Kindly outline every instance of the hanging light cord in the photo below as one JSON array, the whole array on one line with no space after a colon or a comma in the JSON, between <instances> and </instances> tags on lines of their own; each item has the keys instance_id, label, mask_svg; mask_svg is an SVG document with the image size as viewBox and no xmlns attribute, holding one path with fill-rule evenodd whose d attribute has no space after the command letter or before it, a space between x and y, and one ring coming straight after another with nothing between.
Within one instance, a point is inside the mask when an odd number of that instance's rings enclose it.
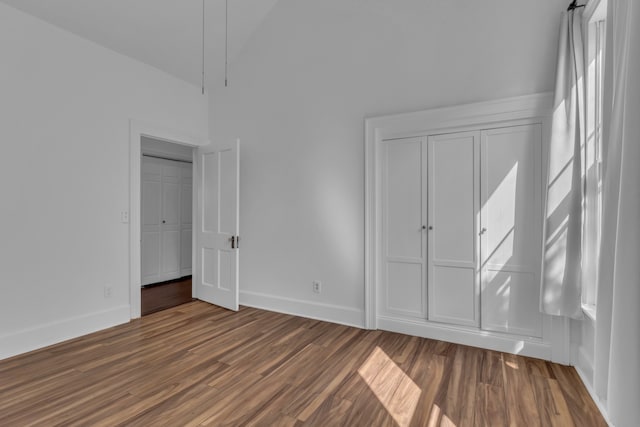
<instances>
[{"instance_id":1,"label":"hanging light cord","mask_svg":"<svg viewBox=\"0 0 640 427\"><path fill-rule=\"evenodd\" d=\"M225 0L225 87L228 87L228 0Z\"/></svg>"},{"instance_id":2,"label":"hanging light cord","mask_svg":"<svg viewBox=\"0 0 640 427\"><path fill-rule=\"evenodd\" d=\"M202 93L204 96L205 90L205 0L202 0L202 65L201 83L202 87Z\"/></svg>"}]
</instances>

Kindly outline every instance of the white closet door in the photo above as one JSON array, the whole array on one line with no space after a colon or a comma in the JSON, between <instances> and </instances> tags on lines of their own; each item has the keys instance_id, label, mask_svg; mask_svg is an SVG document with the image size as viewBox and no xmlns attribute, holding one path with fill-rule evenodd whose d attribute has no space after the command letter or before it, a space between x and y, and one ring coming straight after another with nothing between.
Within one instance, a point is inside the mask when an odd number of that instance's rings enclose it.
<instances>
[{"instance_id":1,"label":"white closet door","mask_svg":"<svg viewBox=\"0 0 640 427\"><path fill-rule=\"evenodd\" d=\"M180 198L181 206L181 267L181 276L186 276L192 274L192 215L193 173L193 168L191 164L183 164L182 169L181 192Z\"/></svg>"},{"instance_id":2,"label":"white closet door","mask_svg":"<svg viewBox=\"0 0 640 427\"><path fill-rule=\"evenodd\" d=\"M541 234L541 125L533 124L482 131L482 168L481 211L482 231L481 256L482 270L481 313L483 329L536 337L542 337L542 316L539 311L539 277Z\"/></svg>"},{"instance_id":3,"label":"white closet door","mask_svg":"<svg viewBox=\"0 0 640 427\"><path fill-rule=\"evenodd\" d=\"M428 219L429 251L428 264L429 320L455 324L477 326L479 322L478 304L479 296L478 260L479 186L479 132L463 132L442 135L430 136L428 140Z\"/></svg>"},{"instance_id":4,"label":"white closet door","mask_svg":"<svg viewBox=\"0 0 640 427\"><path fill-rule=\"evenodd\" d=\"M397 315L422 318L426 317L425 265L426 259L426 234L423 229L426 210L426 201L423 196L426 188L426 177L423 173L423 162L424 146L422 138L406 138L408 139L384 141L382 159L383 249L382 277L385 283L380 287L379 304L379 313L390 316Z\"/></svg>"},{"instance_id":5,"label":"white closet door","mask_svg":"<svg viewBox=\"0 0 640 427\"><path fill-rule=\"evenodd\" d=\"M145 285L161 281L161 219L162 193L162 166L160 162L143 157L142 164L141 197L141 245L142 249L141 264L141 284Z\"/></svg>"},{"instance_id":6,"label":"white closet door","mask_svg":"<svg viewBox=\"0 0 640 427\"><path fill-rule=\"evenodd\" d=\"M141 284L145 285L174 279L182 276L187 267L191 266L191 216L190 211L191 193L186 197L183 183L185 170L191 170L192 166L179 162L147 157L143 157L142 161L141 216L142 238L141 245ZM182 218L187 213L189 217L189 224L182 224ZM186 238L188 229L188 251L185 255ZM190 191L191 183L187 180L187 185ZM188 263L184 260L186 256L190 257ZM189 202L189 208L184 207Z\"/></svg>"},{"instance_id":7,"label":"white closet door","mask_svg":"<svg viewBox=\"0 0 640 427\"><path fill-rule=\"evenodd\" d=\"M161 274L164 280L169 280L180 277L180 250L181 246L180 213L180 192L181 168L180 164L176 162L166 161L163 166L162 183L162 209L161 217L162 237L161 241L162 245L162 255Z\"/></svg>"}]
</instances>

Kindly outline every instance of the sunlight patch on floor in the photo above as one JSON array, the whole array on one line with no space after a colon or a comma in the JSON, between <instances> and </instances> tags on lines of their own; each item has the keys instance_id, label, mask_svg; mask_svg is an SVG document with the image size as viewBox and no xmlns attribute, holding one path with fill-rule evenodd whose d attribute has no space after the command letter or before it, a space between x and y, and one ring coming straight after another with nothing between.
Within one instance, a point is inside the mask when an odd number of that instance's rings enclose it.
<instances>
[{"instance_id":1,"label":"sunlight patch on floor","mask_svg":"<svg viewBox=\"0 0 640 427\"><path fill-rule=\"evenodd\" d=\"M383 350L378 347L376 347L364 364L359 368L358 372L378 399L400 427L408 426L413 416L421 394L421 390Z\"/></svg>"},{"instance_id":2,"label":"sunlight patch on floor","mask_svg":"<svg viewBox=\"0 0 640 427\"><path fill-rule=\"evenodd\" d=\"M455 423L448 418L441 410L439 406L434 404L431 411L429 419L427 425L429 427L456 427Z\"/></svg>"}]
</instances>

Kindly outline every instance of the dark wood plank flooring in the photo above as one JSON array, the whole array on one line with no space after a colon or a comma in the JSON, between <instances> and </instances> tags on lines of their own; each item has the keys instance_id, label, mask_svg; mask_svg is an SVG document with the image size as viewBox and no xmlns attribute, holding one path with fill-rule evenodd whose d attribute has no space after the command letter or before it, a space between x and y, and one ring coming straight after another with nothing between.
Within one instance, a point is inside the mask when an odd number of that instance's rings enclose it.
<instances>
[{"instance_id":1,"label":"dark wood plank flooring","mask_svg":"<svg viewBox=\"0 0 640 427\"><path fill-rule=\"evenodd\" d=\"M141 312L143 316L192 301L192 278L190 276L170 282L163 283L142 288L141 293Z\"/></svg>"},{"instance_id":2,"label":"dark wood plank flooring","mask_svg":"<svg viewBox=\"0 0 640 427\"><path fill-rule=\"evenodd\" d=\"M303 426L606 426L604 421L573 368L529 358L382 331L369 331L244 307L237 313L196 301L141 318L126 324L0 362L0 426L68 426L85 425L108 426L179 426L220 425Z\"/></svg>"}]
</instances>

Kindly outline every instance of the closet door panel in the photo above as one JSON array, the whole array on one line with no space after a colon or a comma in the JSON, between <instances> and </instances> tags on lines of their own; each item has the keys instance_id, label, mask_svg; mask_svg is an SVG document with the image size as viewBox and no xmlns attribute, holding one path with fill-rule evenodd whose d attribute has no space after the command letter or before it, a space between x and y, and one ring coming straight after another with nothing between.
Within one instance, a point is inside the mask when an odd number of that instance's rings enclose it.
<instances>
[{"instance_id":1,"label":"closet door panel","mask_svg":"<svg viewBox=\"0 0 640 427\"><path fill-rule=\"evenodd\" d=\"M432 284L431 299L434 303L430 309L430 318L442 322L461 324L475 324L474 314L476 310L476 294L474 286L475 282L474 277L476 273L472 268L452 268L448 266L446 267L434 267L432 279L430 282Z\"/></svg>"},{"instance_id":2,"label":"closet door panel","mask_svg":"<svg viewBox=\"0 0 640 427\"><path fill-rule=\"evenodd\" d=\"M181 276L192 275L192 237L193 233L192 226L192 215L193 173L191 164L185 164L182 168L181 195L180 194L181 208L180 216L181 218Z\"/></svg>"},{"instance_id":3,"label":"closet door panel","mask_svg":"<svg viewBox=\"0 0 640 427\"><path fill-rule=\"evenodd\" d=\"M432 136L428 138L428 161L429 259L428 264L429 320L465 325L478 326L478 317L477 240L479 164L479 132L464 132L451 134Z\"/></svg>"},{"instance_id":4,"label":"closet door panel","mask_svg":"<svg viewBox=\"0 0 640 427\"><path fill-rule=\"evenodd\" d=\"M161 276L161 219L162 193L162 165L157 161L143 157L142 165L141 198L141 284L146 285L159 281Z\"/></svg>"},{"instance_id":5,"label":"closet door panel","mask_svg":"<svg viewBox=\"0 0 640 427\"><path fill-rule=\"evenodd\" d=\"M482 131L482 161L481 218L483 231L481 241L482 288L481 292L483 329L538 337L542 337L542 316L539 312L539 277L541 234L541 178L540 173L541 151L541 125L533 124Z\"/></svg>"},{"instance_id":6,"label":"closet door panel","mask_svg":"<svg viewBox=\"0 0 640 427\"><path fill-rule=\"evenodd\" d=\"M391 257L421 259L423 250L422 245L422 189L421 176L422 172L421 159L421 146L419 140L411 140L411 142L397 142L387 145L386 168L386 190L387 201L386 205L387 247L387 255Z\"/></svg>"},{"instance_id":7,"label":"closet door panel","mask_svg":"<svg viewBox=\"0 0 640 427\"><path fill-rule=\"evenodd\" d=\"M181 172L179 167L173 166L163 166L162 189L163 196L162 209L162 218L164 226L167 227L178 226L180 222L180 212L181 208L180 197L180 178Z\"/></svg>"},{"instance_id":8,"label":"closet door panel","mask_svg":"<svg viewBox=\"0 0 640 427\"><path fill-rule=\"evenodd\" d=\"M542 337L542 323L539 308L539 288L534 274L525 272L490 270L485 277L482 294L482 329L491 330L535 337Z\"/></svg>"},{"instance_id":9,"label":"closet door panel","mask_svg":"<svg viewBox=\"0 0 640 427\"><path fill-rule=\"evenodd\" d=\"M423 268L421 264L417 263L389 262L387 281L389 285L387 289L387 311L394 312L419 317L423 316Z\"/></svg>"},{"instance_id":10,"label":"closet door panel","mask_svg":"<svg viewBox=\"0 0 640 427\"><path fill-rule=\"evenodd\" d=\"M384 142L382 155L383 219L383 261L382 272L385 282L380 290L379 300L379 310L381 314L389 316L418 317L423 319L426 315L425 269L425 238L423 228L425 213L423 197L425 186L423 172L423 140L419 138L409 138Z\"/></svg>"},{"instance_id":11,"label":"closet door panel","mask_svg":"<svg viewBox=\"0 0 640 427\"><path fill-rule=\"evenodd\" d=\"M180 277L180 251L181 245L180 232L177 230L173 231L166 231L162 233L162 258L163 280L169 280Z\"/></svg>"},{"instance_id":12,"label":"closet door panel","mask_svg":"<svg viewBox=\"0 0 640 427\"><path fill-rule=\"evenodd\" d=\"M141 261L141 285L145 285L154 283L160 280L160 259L161 255L160 250L160 232L142 232L141 241L142 252Z\"/></svg>"},{"instance_id":13,"label":"closet door panel","mask_svg":"<svg viewBox=\"0 0 640 427\"><path fill-rule=\"evenodd\" d=\"M161 272L163 280L169 280L180 277L180 250L181 246L180 227L180 214L181 206L180 202L181 180L181 168L178 162L165 161L163 168L162 183L162 263Z\"/></svg>"}]
</instances>

